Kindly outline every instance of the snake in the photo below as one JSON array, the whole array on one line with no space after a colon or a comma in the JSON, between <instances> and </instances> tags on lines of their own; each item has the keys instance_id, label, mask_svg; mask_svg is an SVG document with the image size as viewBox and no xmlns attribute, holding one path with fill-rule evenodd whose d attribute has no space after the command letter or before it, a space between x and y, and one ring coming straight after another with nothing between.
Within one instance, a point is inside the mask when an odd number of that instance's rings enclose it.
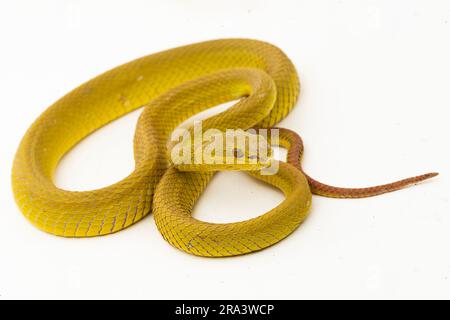
<instances>
[{"instance_id":1,"label":"snake","mask_svg":"<svg viewBox=\"0 0 450 320\"><path fill-rule=\"evenodd\" d=\"M190 254L206 257L218 257L235 256L258 251L271 246L290 235L307 217L311 206L312 194L336 198L362 198L393 191L435 176L438 173L430 173L379 186L364 188L339 188L319 182L305 173L301 167L303 143L299 135L291 130L275 127L296 105L300 90L299 76L292 62L280 48L266 42L249 39L220 39L186 45L142 57L109 70L74 89L47 108L31 125L22 139L15 156L12 171L12 187L15 200L23 215L36 227L53 235L72 238L101 236L121 231L152 213L161 236L173 246ZM213 169L200 165L182 167L171 162L168 155L168 142L173 132L179 125L193 116L212 107L234 100L232 107L203 121L203 129L213 128L222 131L233 129L279 129L278 146L288 149L286 161L274 160L279 168L275 174L265 175L254 168L246 169L237 164L227 168L220 167ZM53 175L61 158L88 135L128 113L142 107L134 137L135 168L127 177L109 186L94 190L80 191L65 190L56 186ZM248 220L230 223L213 223L200 221L193 216L194 206L217 172L226 169L244 171L253 177L281 190L285 200L264 214Z\"/></svg>"}]
</instances>

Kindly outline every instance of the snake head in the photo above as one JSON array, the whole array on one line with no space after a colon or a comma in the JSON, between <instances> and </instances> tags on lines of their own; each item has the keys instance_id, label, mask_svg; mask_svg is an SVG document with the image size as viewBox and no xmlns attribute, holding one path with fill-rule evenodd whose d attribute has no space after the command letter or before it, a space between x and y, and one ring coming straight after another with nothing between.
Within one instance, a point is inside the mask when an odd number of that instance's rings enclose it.
<instances>
[{"instance_id":1,"label":"snake head","mask_svg":"<svg viewBox=\"0 0 450 320\"><path fill-rule=\"evenodd\" d=\"M240 129L238 130L228 130L225 132L217 130L204 135L200 143L192 139L185 139L177 145L169 145L170 154L169 158L172 164L180 171L220 171L227 170L256 171L270 166L273 158L272 151L269 143L262 135L250 133ZM185 154L180 157L180 150Z\"/></svg>"}]
</instances>

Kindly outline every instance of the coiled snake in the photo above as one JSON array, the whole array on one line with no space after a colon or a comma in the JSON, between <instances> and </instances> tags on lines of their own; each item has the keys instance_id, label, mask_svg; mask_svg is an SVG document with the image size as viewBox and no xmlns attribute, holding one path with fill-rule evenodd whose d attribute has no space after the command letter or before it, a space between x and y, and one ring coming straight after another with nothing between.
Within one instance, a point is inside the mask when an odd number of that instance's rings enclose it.
<instances>
[{"instance_id":1,"label":"coiled snake","mask_svg":"<svg viewBox=\"0 0 450 320\"><path fill-rule=\"evenodd\" d=\"M287 115L295 105L299 92L299 80L293 64L279 48L264 42L245 39L224 39L193 44L150 55L119 66L81 85L50 106L30 127L19 146L13 165L12 182L15 199L24 215L37 227L47 232L63 237L89 237L108 234L124 229L152 212L159 230L167 241L186 252L201 256L234 256L260 250L278 242L293 232L306 217L311 203L311 193L332 197L352 198L370 196L395 190L436 175L432 173L381 186L360 189L338 188L323 184L304 174L299 165L303 147L300 137L290 130L280 129L280 145L288 149L287 162L279 161L279 171L273 175L263 175L258 171L246 171L251 175L280 189L285 194L285 200L275 208L263 215L246 221L226 224L205 223L192 217L192 207L215 173L198 166L192 171L181 171L168 160L167 143L171 133L180 123L199 112L224 102L240 99L233 107L204 121L203 128L230 129L271 128ZM135 169L128 177L110 186L97 190L78 192L63 190L55 186L52 175L61 157L86 136L104 125L141 106L145 106L137 125L134 142ZM241 169L235 165L232 170Z\"/></svg>"}]
</instances>

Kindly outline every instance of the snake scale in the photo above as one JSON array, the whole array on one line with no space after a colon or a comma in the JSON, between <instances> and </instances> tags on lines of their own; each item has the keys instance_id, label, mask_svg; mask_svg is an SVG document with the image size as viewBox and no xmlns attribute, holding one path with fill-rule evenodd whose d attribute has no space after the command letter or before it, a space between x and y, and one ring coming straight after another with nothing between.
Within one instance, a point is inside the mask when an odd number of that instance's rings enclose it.
<instances>
[{"instance_id":1,"label":"snake scale","mask_svg":"<svg viewBox=\"0 0 450 320\"><path fill-rule=\"evenodd\" d=\"M213 171L202 170L201 166L192 171L182 171L168 161L167 142L172 131L183 121L204 110L229 101L238 100L232 107L203 121L203 128L230 129L272 128L289 113L296 103L300 88L297 72L288 57L277 47L261 41L245 39L222 39L188 45L146 56L119 66L98 76L75 89L54 103L31 125L21 142L13 162L12 183L15 199L23 214L38 228L55 235L67 237L88 237L104 235L120 231L152 212L159 231L170 244L193 255L218 257L238 255L260 250L276 243L294 231L307 216L311 203L311 193L337 198L355 198L371 196L399 189L407 185L424 180L436 175L432 173L407 179L381 186L357 189L332 187L319 182L306 175L300 167L303 145L299 136L292 131L280 128L279 145L288 149L287 162L279 161L279 171L273 175L263 175L258 171L245 171L254 177L280 189L285 195L284 201L272 210L260 216L246 221L224 224L202 222L192 217L192 208L214 175ZM135 170L124 179L105 188L79 192L59 189L53 182L53 173L61 158L82 139L104 125L144 105L145 107L137 123L134 142Z\"/></svg>"}]
</instances>

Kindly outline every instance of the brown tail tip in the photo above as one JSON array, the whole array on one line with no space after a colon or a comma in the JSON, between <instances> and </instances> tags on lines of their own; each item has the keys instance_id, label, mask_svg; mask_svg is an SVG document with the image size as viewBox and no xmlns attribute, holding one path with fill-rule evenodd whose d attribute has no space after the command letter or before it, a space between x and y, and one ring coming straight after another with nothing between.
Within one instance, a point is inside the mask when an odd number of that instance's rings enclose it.
<instances>
[{"instance_id":1,"label":"brown tail tip","mask_svg":"<svg viewBox=\"0 0 450 320\"><path fill-rule=\"evenodd\" d=\"M306 175L313 193L316 194L328 197L339 198L362 198L374 196L402 189L410 185L413 185L423 181L434 177L438 175L437 171L421 175L412 177L390 183L366 188L344 188L336 187L324 184L317 181Z\"/></svg>"},{"instance_id":2,"label":"brown tail tip","mask_svg":"<svg viewBox=\"0 0 450 320\"><path fill-rule=\"evenodd\" d=\"M427 173L416 177L417 181L421 181L432 178L439 175L439 173L437 172L430 172L432 173Z\"/></svg>"}]
</instances>

